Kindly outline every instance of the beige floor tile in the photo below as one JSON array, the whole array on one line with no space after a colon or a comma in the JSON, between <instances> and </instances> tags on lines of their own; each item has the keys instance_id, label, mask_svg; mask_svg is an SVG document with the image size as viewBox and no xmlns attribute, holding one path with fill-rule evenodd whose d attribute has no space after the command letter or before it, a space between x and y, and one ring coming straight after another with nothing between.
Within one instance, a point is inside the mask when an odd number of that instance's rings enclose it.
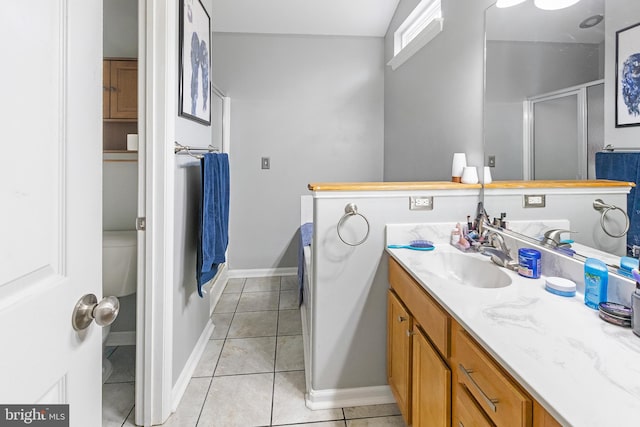
<instances>
[{"instance_id":1,"label":"beige floor tile","mask_svg":"<svg viewBox=\"0 0 640 427\"><path fill-rule=\"evenodd\" d=\"M297 310L280 310L278 320L278 336L287 335L298 335L302 334L302 328L301 315L300 310L296 309Z\"/></svg>"},{"instance_id":2,"label":"beige floor tile","mask_svg":"<svg viewBox=\"0 0 640 427\"><path fill-rule=\"evenodd\" d=\"M290 310L299 308L298 300L299 298L298 291L280 291L280 299L279 310Z\"/></svg>"},{"instance_id":3,"label":"beige floor tile","mask_svg":"<svg viewBox=\"0 0 640 427\"><path fill-rule=\"evenodd\" d=\"M261 311L257 312L250 312L236 313L231 324L227 337L232 338L265 337L268 336L275 336L277 331L278 312L274 311Z\"/></svg>"},{"instance_id":4,"label":"beige floor tile","mask_svg":"<svg viewBox=\"0 0 640 427\"><path fill-rule=\"evenodd\" d=\"M227 335L230 325L234 316L234 313L220 313L218 314L214 313L211 317L213 323L215 327L210 339L225 339Z\"/></svg>"},{"instance_id":5,"label":"beige floor tile","mask_svg":"<svg viewBox=\"0 0 640 427\"><path fill-rule=\"evenodd\" d=\"M298 335L294 336L281 336L277 338L276 363L275 368L276 372L285 371L293 371L304 370L304 365L303 344L302 335Z\"/></svg>"},{"instance_id":6,"label":"beige floor tile","mask_svg":"<svg viewBox=\"0 0 640 427\"><path fill-rule=\"evenodd\" d=\"M279 292L258 292L246 293L246 292L241 295L237 308L237 312L263 311L278 310Z\"/></svg>"},{"instance_id":7,"label":"beige floor tile","mask_svg":"<svg viewBox=\"0 0 640 427\"><path fill-rule=\"evenodd\" d=\"M282 291L297 290L298 288L298 280L297 275L294 275L290 276L282 276L281 279L281 286L280 290Z\"/></svg>"},{"instance_id":8,"label":"beige floor tile","mask_svg":"<svg viewBox=\"0 0 640 427\"><path fill-rule=\"evenodd\" d=\"M214 313L235 313L241 294L234 293L226 294L223 293L217 303L214 309Z\"/></svg>"},{"instance_id":9,"label":"beige floor tile","mask_svg":"<svg viewBox=\"0 0 640 427\"><path fill-rule=\"evenodd\" d=\"M343 419L343 414L341 409L318 410L311 410L306 407L304 398L305 380L303 371L295 372L281 372L275 374L275 379L273 401L273 410L272 421L274 425L302 423L317 421L338 421Z\"/></svg>"},{"instance_id":10,"label":"beige floor tile","mask_svg":"<svg viewBox=\"0 0 640 427\"><path fill-rule=\"evenodd\" d=\"M352 420L347 420L347 427L407 427L403 420L401 416L394 416L392 417L388 417L368 418Z\"/></svg>"},{"instance_id":11,"label":"beige floor tile","mask_svg":"<svg viewBox=\"0 0 640 427\"><path fill-rule=\"evenodd\" d=\"M209 340L192 376L193 377L212 377L221 352L225 340Z\"/></svg>"},{"instance_id":12,"label":"beige floor tile","mask_svg":"<svg viewBox=\"0 0 640 427\"><path fill-rule=\"evenodd\" d=\"M108 359L112 363L113 371L109 378L107 379L106 383L132 382L135 381L135 368L136 346L131 346L127 345L125 346L118 346Z\"/></svg>"},{"instance_id":13,"label":"beige floor tile","mask_svg":"<svg viewBox=\"0 0 640 427\"><path fill-rule=\"evenodd\" d=\"M211 382L211 378L192 378L187 387L184 395L177 409L162 426L165 427L195 427L199 417Z\"/></svg>"},{"instance_id":14,"label":"beige floor tile","mask_svg":"<svg viewBox=\"0 0 640 427\"><path fill-rule=\"evenodd\" d=\"M222 350L215 373L215 376L246 374L257 373L274 372L274 366L276 339L275 337L265 337L261 338L227 339Z\"/></svg>"},{"instance_id":15,"label":"beige floor tile","mask_svg":"<svg viewBox=\"0 0 640 427\"><path fill-rule=\"evenodd\" d=\"M268 426L270 422L272 399L273 374L255 374L224 377L214 377L207 395L198 425L200 427L235 427Z\"/></svg>"},{"instance_id":16,"label":"beige floor tile","mask_svg":"<svg viewBox=\"0 0 640 427\"><path fill-rule=\"evenodd\" d=\"M393 403L394 404L385 404L343 408L346 419L366 418L386 416L393 416L401 414L397 404Z\"/></svg>"},{"instance_id":17,"label":"beige floor tile","mask_svg":"<svg viewBox=\"0 0 640 427\"><path fill-rule=\"evenodd\" d=\"M345 427L347 423L343 420L342 421L338 421L320 422L314 423L294 424L287 424L286 427Z\"/></svg>"},{"instance_id":18,"label":"beige floor tile","mask_svg":"<svg viewBox=\"0 0 640 427\"><path fill-rule=\"evenodd\" d=\"M122 426L134 406L134 391L135 387L133 382L128 383L103 384L102 409L102 413L103 427Z\"/></svg>"},{"instance_id":19,"label":"beige floor tile","mask_svg":"<svg viewBox=\"0 0 640 427\"><path fill-rule=\"evenodd\" d=\"M230 293L242 293L246 279L242 278L233 278L228 280L227 284L223 292L223 294Z\"/></svg>"},{"instance_id":20,"label":"beige floor tile","mask_svg":"<svg viewBox=\"0 0 640 427\"><path fill-rule=\"evenodd\" d=\"M243 292L269 292L280 291L280 277L274 277L269 277L247 278L245 284Z\"/></svg>"}]
</instances>

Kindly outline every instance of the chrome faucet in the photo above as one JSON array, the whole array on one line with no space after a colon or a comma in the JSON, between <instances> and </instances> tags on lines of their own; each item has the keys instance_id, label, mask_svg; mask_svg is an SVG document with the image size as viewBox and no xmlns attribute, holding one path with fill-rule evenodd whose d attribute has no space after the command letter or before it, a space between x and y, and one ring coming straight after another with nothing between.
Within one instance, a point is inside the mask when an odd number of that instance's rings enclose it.
<instances>
[{"instance_id":1,"label":"chrome faucet","mask_svg":"<svg viewBox=\"0 0 640 427\"><path fill-rule=\"evenodd\" d=\"M509 249L502 235L491 230L488 234L488 241L491 246L485 246L480 248L480 252L486 254L490 255L491 261L498 265L514 271L517 270L519 263L511 257Z\"/></svg>"},{"instance_id":2,"label":"chrome faucet","mask_svg":"<svg viewBox=\"0 0 640 427\"><path fill-rule=\"evenodd\" d=\"M576 233L570 230L558 229L551 229L544 232L544 237L541 243L545 246L553 248L558 248L567 247L570 245L567 243L561 243L561 234L566 233Z\"/></svg>"}]
</instances>

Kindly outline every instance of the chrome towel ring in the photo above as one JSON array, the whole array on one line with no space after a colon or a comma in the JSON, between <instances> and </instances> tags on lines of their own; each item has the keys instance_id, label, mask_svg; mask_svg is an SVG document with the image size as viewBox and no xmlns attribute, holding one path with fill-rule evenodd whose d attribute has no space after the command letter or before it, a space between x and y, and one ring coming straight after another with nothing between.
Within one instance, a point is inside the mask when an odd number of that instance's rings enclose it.
<instances>
[{"instance_id":1,"label":"chrome towel ring","mask_svg":"<svg viewBox=\"0 0 640 427\"><path fill-rule=\"evenodd\" d=\"M630 222L629 217L625 211L622 208L604 203L602 199L596 199L593 203L593 208L601 212L600 225L604 232L611 237L615 238L619 238L624 236L628 231L630 226ZM617 235L611 233L606 229L605 222L605 217L609 211L614 211L618 210L622 212L625 218L626 224L623 232Z\"/></svg>"},{"instance_id":2,"label":"chrome towel ring","mask_svg":"<svg viewBox=\"0 0 640 427\"><path fill-rule=\"evenodd\" d=\"M366 217L357 211L357 207L354 203L350 203L345 206L345 213L340 219L336 227L338 236L343 243L350 246L356 246L360 245L366 241L369 235L370 230L370 226L369 222ZM349 242L345 240L341 234L340 230L342 226L346 219L353 216L359 216L365 221L367 229L365 236L361 240L354 243Z\"/></svg>"}]
</instances>

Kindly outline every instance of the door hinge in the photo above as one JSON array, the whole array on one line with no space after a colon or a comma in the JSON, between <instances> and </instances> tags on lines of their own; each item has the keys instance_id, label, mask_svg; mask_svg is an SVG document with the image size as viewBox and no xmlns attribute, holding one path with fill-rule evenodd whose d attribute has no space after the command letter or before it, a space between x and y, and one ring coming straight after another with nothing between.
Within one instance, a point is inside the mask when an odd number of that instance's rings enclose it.
<instances>
[{"instance_id":1,"label":"door hinge","mask_svg":"<svg viewBox=\"0 0 640 427\"><path fill-rule=\"evenodd\" d=\"M137 217L136 220L136 230L138 231L142 231L146 230L146 217Z\"/></svg>"}]
</instances>

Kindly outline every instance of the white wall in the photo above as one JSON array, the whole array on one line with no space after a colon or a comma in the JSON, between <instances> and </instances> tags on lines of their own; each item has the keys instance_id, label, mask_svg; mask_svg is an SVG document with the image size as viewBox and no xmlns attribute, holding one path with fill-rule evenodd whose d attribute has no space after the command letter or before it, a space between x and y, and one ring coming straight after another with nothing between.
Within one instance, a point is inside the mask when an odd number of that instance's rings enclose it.
<instances>
[{"instance_id":1,"label":"white wall","mask_svg":"<svg viewBox=\"0 0 640 427\"><path fill-rule=\"evenodd\" d=\"M611 144L616 147L632 147L636 148L640 147L640 127L615 128L615 53L616 49L615 38L615 32L640 22L640 2L632 1L608 0L605 5L605 26L606 30L605 39L605 138L605 144ZM623 7L620 3L624 3Z\"/></svg>"},{"instance_id":2,"label":"white wall","mask_svg":"<svg viewBox=\"0 0 640 427\"><path fill-rule=\"evenodd\" d=\"M385 67L385 118L384 179L390 181L450 180L452 156L454 152L466 152L468 163L477 166L483 165L482 112L483 104L484 30L484 11L494 0L442 0L444 30L410 59L394 71L389 67ZM391 59L393 52L393 33L417 4L419 0L401 0L385 37L385 63Z\"/></svg>"},{"instance_id":3,"label":"white wall","mask_svg":"<svg viewBox=\"0 0 640 427\"><path fill-rule=\"evenodd\" d=\"M300 195L307 194L307 183L326 181L382 181L383 160L383 40L378 38L262 35L214 33L214 82L231 97L231 193L229 264L231 270L296 267L297 257ZM261 170L261 157L271 157L271 170Z\"/></svg>"}]
</instances>

